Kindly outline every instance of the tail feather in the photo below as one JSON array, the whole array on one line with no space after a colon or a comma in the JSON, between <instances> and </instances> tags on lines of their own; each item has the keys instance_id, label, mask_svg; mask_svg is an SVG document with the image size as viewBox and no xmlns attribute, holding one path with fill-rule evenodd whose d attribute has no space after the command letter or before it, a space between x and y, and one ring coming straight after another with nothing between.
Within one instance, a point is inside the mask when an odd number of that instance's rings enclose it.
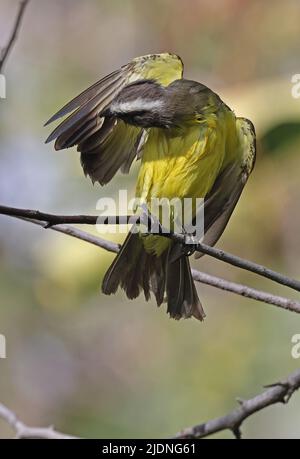
<instances>
[{"instance_id":1,"label":"tail feather","mask_svg":"<svg viewBox=\"0 0 300 459\"><path fill-rule=\"evenodd\" d=\"M152 254L147 253L144 247L142 237L137 233L130 232L127 237L119 253L105 275L102 285L102 291L106 294L112 294L116 292L119 286L123 289L129 299L134 299L143 291L147 302L150 298L150 291L153 292L158 306L162 305L166 292L167 310L171 317L176 319L187 318L193 316L199 320L204 320L205 314L198 296L192 276L188 256L183 256L173 261L171 253L175 246L158 257Z\"/></svg>"},{"instance_id":2,"label":"tail feather","mask_svg":"<svg viewBox=\"0 0 300 459\"><path fill-rule=\"evenodd\" d=\"M203 320L206 316L198 296L192 276L188 257L184 255L168 263L166 276L167 278L166 285L168 304L168 312L170 316L176 319L183 317L187 318L193 316L199 320ZM171 253L168 257L172 258Z\"/></svg>"},{"instance_id":3,"label":"tail feather","mask_svg":"<svg viewBox=\"0 0 300 459\"><path fill-rule=\"evenodd\" d=\"M127 237L119 252L104 277L102 285L102 292L108 295L116 293L119 285L126 291L127 296L131 299L136 298L140 292L139 286L133 279L138 269L134 269L141 254L143 248L139 240L138 235L134 233L130 233Z\"/></svg>"},{"instance_id":4,"label":"tail feather","mask_svg":"<svg viewBox=\"0 0 300 459\"><path fill-rule=\"evenodd\" d=\"M153 271L151 271L150 280L151 289L155 296L158 308L164 301L166 286L166 278L165 274L166 270L167 255L163 253L160 257L153 257Z\"/></svg>"}]
</instances>

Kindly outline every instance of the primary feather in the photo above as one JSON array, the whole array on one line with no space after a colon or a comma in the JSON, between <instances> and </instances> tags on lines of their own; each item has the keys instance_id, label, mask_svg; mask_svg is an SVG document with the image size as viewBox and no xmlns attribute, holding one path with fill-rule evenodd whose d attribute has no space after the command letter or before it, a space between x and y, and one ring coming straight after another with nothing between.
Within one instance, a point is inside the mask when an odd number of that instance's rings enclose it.
<instances>
[{"instance_id":1,"label":"primary feather","mask_svg":"<svg viewBox=\"0 0 300 459\"><path fill-rule=\"evenodd\" d=\"M177 55L167 53L142 56L134 59L129 63L100 80L71 101L49 119L46 124L47 125L69 114L67 118L48 136L46 143L55 140L55 149L60 150L77 145L81 156L81 161L85 174L89 175L93 182L97 181L102 185L107 184L120 168L124 172L128 172L134 157L141 153L142 147L141 141L145 138L141 128L127 131L122 142L122 149L118 151L119 156L111 149L124 134L124 129L118 120L110 125L111 129L107 133L107 125L101 115L105 108L115 99L122 89L131 83L147 79L153 80L164 86L168 85L173 81L183 76L183 65L181 60ZM110 172L106 171L108 167L105 163L112 155L116 162L114 166L110 167ZM95 148L90 148L90 139Z\"/></svg>"}]
</instances>

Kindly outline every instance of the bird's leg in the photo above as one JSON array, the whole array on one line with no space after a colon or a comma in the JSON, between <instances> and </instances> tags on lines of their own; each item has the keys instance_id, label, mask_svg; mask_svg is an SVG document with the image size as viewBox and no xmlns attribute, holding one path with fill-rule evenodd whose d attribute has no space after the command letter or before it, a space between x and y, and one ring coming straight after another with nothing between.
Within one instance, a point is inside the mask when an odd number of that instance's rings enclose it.
<instances>
[{"instance_id":1,"label":"bird's leg","mask_svg":"<svg viewBox=\"0 0 300 459\"><path fill-rule=\"evenodd\" d=\"M139 221L140 225L143 225L145 232L145 233L152 234L161 234L164 232L161 224L157 218L153 215L152 215L147 206L144 202L140 207L140 212Z\"/></svg>"}]
</instances>

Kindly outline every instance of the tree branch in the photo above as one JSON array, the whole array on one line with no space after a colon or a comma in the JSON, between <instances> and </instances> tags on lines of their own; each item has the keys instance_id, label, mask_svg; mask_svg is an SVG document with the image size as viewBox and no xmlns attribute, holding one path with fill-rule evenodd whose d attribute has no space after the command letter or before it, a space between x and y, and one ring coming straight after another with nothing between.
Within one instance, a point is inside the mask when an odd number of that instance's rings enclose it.
<instances>
[{"instance_id":1,"label":"tree branch","mask_svg":"<svg viewBox=\"0 0 300 459\"><path fill-rule=\"evenodd\" d=\"M18 34L22 21L25 10L29 2L29 0L21 0L19 6L19 8L15 21L11 34L11 35L7 44L2 50L0 54L0 74L3 69L4 65L13 46L17 38Z\"/></svg>"},{"instance_id":2,"label":"tree branch","mask_svg":"<svg viewBox=\"0 0 300 459\"><path fill-rule=\"evenodd\" d=\"M300 313L300 303L287 298L275 295L240 284L228 281L224 279L205 273L196 270L192 270L193 277L195 281L206 284L225 291L231 292L235 294L279 307L283 309L298 313ZM59 232L89 243L113 253L117 253L120 249L120 245L96 236L82 230L66 225L57 225L48 227L54 231ZM42 227L45 228L45 223L40 221L22 217L15 217L17 218Z\"/></svg>"},{"instance_id":3,"label":"tree branch","mask_svg":"<svg viewBox=\"0 0 300 459\"><path fill-rule=\"evenodd\" d=\"M134 216L105 216L75 215L59 215L46 213L35 210L16 208L0 205L0 214L15 217L22 217L46 222L46 227L51 227L58 224L87 224L91 225L100 224L123 224L129 221L133 222ZM259 264L241 258L237 256L209 246L205 244L200 243L192 247L197 251L205 254L224 262L254 273L258 275L269 279L275 282L293 289L300 292L300 281L288 277ZM164 233L162 234L186 246L186 239L185 235L172 233L168 234ZM139 217L135 218L137 222Z\"/></svg>"},{"instance_id":4,"label":"tree branch","mask_svg":"<svg viewBox=\"0 0 300 459\"><path fill-rule=\"evenodd\" d=\"M226 430L231 430L236 438L241 438L241 425L249 416L270 406L279 403L287 403L295 391L299 389L300 385L300 369L291 374L283 381L267 386L268 389L251 399L245 400L238 400L240 407L224 416L209 421L183 430L176 435L176 439L185 439L189 438L196 439L203 438L215 433Z\"/></svg>"},{"instance_id":5,"label":"tree branch","mask_svg":"<svg viewBox=\"0 0 300 459\"><path fill-rule=\"evenodd\" d=\"M242 437L241 431L241 427L243 423L247 418L256 413L278 403L288 403L291 397L300 387L300 369L299 369L288 376L285 380L269 385L265 391L248 400L244 400L236 399L241 406L224 416L210 420L205 423L184 429L175 436L176 439L200 439L225 430L230 430L238 440ZM25 439L33 438L38 439L75 439L76 437L64 434L56 431L51 427L46 428L34 427L29 427L19 420L16 414L0 403L0 417L10 425L16 433L16 438Z\"/></svg>"},{"instance_id":6,"label":"tree branch","mask_svg":"<svg viewBox=\"0 0 300 459\"><path fill-rule=\"evenodd\" d=\"M76 437L64 434L57 431L51 426L46 428L36 427L30 427L26 425L21 421L17 418L16 414L0 403L0 417L9 424L16 434L16 438L21 439L75 439Z\"/></svg>"}]
</instances>

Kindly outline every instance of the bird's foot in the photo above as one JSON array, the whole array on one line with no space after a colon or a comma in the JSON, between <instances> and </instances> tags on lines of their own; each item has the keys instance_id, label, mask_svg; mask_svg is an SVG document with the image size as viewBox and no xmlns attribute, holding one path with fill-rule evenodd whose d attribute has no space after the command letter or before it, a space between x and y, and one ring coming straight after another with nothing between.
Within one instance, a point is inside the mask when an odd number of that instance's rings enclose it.
<instances>
[{"instance_id":1,"label":"bird's foot","mask_svg":"<svg viewBox=\"0 0 300 459\"><path fill-rule=\"evenodd\" d=\"M186 256L190 256L194 254L198 247L198 242L193 235L187 234L185 234L184 239L184 244L182 248L184 253Z\"/></svg>"}]
</instances>

